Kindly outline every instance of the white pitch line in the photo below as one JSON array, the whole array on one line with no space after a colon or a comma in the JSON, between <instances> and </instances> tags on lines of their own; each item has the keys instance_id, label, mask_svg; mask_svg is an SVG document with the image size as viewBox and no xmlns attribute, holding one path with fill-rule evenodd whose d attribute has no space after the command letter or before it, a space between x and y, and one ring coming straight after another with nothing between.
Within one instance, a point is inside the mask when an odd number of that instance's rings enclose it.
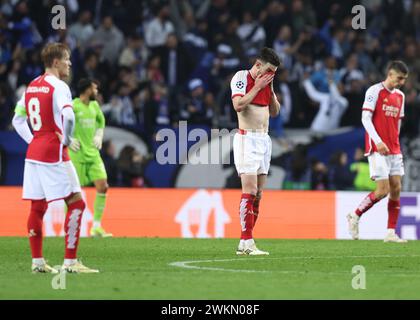
<instances>
[{"instance_id":1,"label":"white pitch line","mask_svg":"<svg viewBox=\"0 0 420 320\"><path fill-rule=\"evenodd\" d=\"M204 260L182 261L178 261L169 263L168 265L171 266L188 269L204 270L215 271L236 272L255 273L268 273L301 274L315 273L326 274L346 274L349 272L333 272L311 271L302 271L280 270L279 271L265 270L234 269L215 267L211 267L195 266L190 264L204 263L221 262L227 262L251 260L275 260L298 259L343 259L366 258L409 258L420 257L420 255L371 255L369 256L320 256L316 257L306 256L277 257L267 258L246 258L218 259ZM407 273L401 274L389 272L390 275L401 276L407 276ZM420 273L413 273L413 275L420 275ZM389 273L385 271L386 272L375 272L378 273Z\"/></svg>"}]
</instances>

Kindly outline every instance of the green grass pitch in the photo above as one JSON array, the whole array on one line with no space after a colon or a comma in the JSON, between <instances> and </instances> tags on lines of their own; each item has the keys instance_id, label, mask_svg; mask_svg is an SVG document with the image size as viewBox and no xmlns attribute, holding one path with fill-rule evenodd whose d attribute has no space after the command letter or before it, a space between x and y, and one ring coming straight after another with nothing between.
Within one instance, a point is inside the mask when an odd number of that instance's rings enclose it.
<instances>
[{"instance_id":1,"label":"green grass pitch","mask_svg":"<svg viewBox=\"0 0 420 320\"><path fill-rule=\"evenodd\" d=\"M235 251L238 241L233 239L171 239L147 238L80 239L79 255L87 266L100 269L101 274L66 274L66 290L53 290L51 283L54 276L47 274L31 274L30 269L31 262L27 238L0 238L0 299L248 299L420 299L420 242L412 241L407 244L386 244L381 241L294 240L258 240L260 249L270 251L270 256L263 257L236 256ZM62 238L46 238L44 244L44 255L52 266L62 263L64 242ZM356 265L362 265L366 271L366 289L356 290L352 288L352 268ZM171 265L174 261L189 268ZM186 261L197 261L192 263L180 263Z\"/></svg>"}]
</instances>

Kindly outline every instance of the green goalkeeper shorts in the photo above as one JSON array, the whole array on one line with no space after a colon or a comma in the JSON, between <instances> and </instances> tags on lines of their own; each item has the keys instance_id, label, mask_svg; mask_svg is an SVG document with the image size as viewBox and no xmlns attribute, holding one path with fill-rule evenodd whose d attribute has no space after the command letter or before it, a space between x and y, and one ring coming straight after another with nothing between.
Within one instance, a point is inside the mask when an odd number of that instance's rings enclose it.
<instances>
[{"instance_id":1,"label":"green goalkeeper shorts","mask_svg":"<svg viewBox=\"0 0 420 320\"><path fill-rule=\"evenodd\" d=\"M77 172L81 186L87 186L92 185L94 181L107 179L107 175L105 167L103 162L100 157L93 162L83 163L75 161L72 161Z\"/></svg>"}]
</instances>

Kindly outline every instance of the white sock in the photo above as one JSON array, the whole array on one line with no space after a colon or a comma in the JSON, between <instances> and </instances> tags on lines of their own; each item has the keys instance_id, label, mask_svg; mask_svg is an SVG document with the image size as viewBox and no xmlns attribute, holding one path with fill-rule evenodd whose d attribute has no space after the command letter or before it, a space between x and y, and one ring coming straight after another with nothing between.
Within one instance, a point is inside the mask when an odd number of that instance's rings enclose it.
<instances>
[{"instance_id":1,"label":"white sock","mask_svg":"<svg viewBox=\"0 0 420 320\"><path fill-rule=\"evenodd\" d=\"M244 248L245 246L245 240L241 239L239 244L239 248Z\"/></svg>"},{"instance_id":2,"label":"white sock","mask_svg":"<svg viewBox=\"0 0 420 320\"><path fill-rule=\"evenodd\" d=\"M247 239L249 240L244 240L245 242L245 247L249 247L255 244L254 240L252 239Z\"/></svg>"},{"instance_id":3,"label":"white sock","mask_svg":"<svg viewBox=\"0 0 420 320\"><path fill-rule=\"evenodd\" d=\"M101 222L99 221L93 221L93 228L96 228L101 227Z\"/></svg>"},{"instance_id":4,"label":"white sock","mask_svg":"<svg viewBox=\"0 0 420 320\"><path fill-rule=\"evenodd\" d=\"M64 265L68 266L71 265L75 264L77 261L77 259L64 259Z\"/></svg>"},{"instance_id":5,"label":"white sock","mask_svg":"<svg viewBox=\"0 0 420 320\"><path fill-rule=\"evenodd\" d=\"M360 215L359 217L355 212L352 212L351 214L353 218L360 219Z\"/></svg>"},{"instance_id":6,"label":"white sock","mask_svg":"<svg viewBox=\"0 0 420 320\"><path fill-rule=\"evenodd\" d=\"M386 229L388 230L388 234L391 235L395 235L396 233L395 234L395 229Z\"/></svg>"},{"instance_id":7,"label":"white sock","mask_svg":"<svg viewBox=\"0 0 420 320\"><path fill-rule=\"evenodd\" d=\"M44 258L33 258L32 261L33 264L40 265L44 265L45 263L45 262Z\"/></svg>"}]
</instances>

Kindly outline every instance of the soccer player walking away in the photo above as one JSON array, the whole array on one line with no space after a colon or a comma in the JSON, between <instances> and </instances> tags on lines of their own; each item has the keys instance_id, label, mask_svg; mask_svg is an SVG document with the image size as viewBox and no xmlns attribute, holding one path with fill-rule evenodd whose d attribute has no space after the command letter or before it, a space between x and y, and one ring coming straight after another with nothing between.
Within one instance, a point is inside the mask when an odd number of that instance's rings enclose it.
<instances>
[{"instance_id":1,"label":"soccer player walking away","mask_svg":"<svg viewBox=\"0 0 420 320\"><path fill-rule=\"evenodd\" d=\"M376 190L368 195L354 212L348 214L349 231L353 239L359 239L359 218L374 205L389 195L388 208L388 231L383 242L392 242L403 243L408 242L400 238L395 232L400 209L401 178L404 174L403 158L400 146L399 137L401 122L404 117L404 107L405 97L403 92L399 90L405 83L408 77L409 69L403 61L394 61L389 64L387 71L387 77L384 82L373 85L367 90L362 115L362 123L366 130L365 144L370 168L370 177L377 182Z\"/></svg>"},{"instance_id":2,"label":"soccer player walking away","mask_svg":"<svg viewBox=\"0 0 420 320\"><path fill-rule=\"evenodd\" d=\"M231 80L232 99L233 105L238 117L239 130L234 137L234 160L237 171L241 179L242 189L242 195L239 209L241 228L241 239L237 251L238 255L267 255L270 253L259 250L256 246L252 233L259 215L259 206L270 164L272 145L268 132L269 118L277 116L280 110L280 104L276 97L273 87L274 75L281 63L279 58L271 48L263 48L251 69L238 71Z\"/></svg>"},{"instance_id":3,"label":"soccer player walking away","mask_svg":"<svg viewBox=\"0 0 420 320\"><path fill-rule=\"evenodd\" d=\"M80 186L75 169L70 160L67 148L70 141L75 122L70 89L62 79L69 77L71 63L70 58L70 51L65 45L58 43L52 43L45 46L42 51L41 56L46 69L44 74L38 77L31 82L17 104L13 121L13 126L21 137L29 144L26 155L24 172L23 191L23 199L31 201L31 207L27 225L30 245L32 254L32 272L37 273L58 273L58 271L47 264L42 254L43 237L42 232L43 218L49 202L63 199L68 207L64 226L65 234L65 255L62 270L71 273L96 273L100 271L84 266L77 258L77 252L79 240L81 220L85 204L82 199ZM32 128L33 134L27 122L28 117Z\"/></svg>"},{"instance_id":4,"label":"soccer player walking away","mask_svg":"<svg viewBox=\"0 0 420 320\"><path fill-rule=\"evenodd\" d=\"M98 89L98 82L91 79L81 79L78 84L79 97L73 100L73 107L75 115L75 125L74 134L70 144L70 157L76 169L77 174L82 187L93 184L96 189L96 196L94 204L94 209L93 226L90 231L90 235L96 237L112 237L112 234L105 231L101 225L106 199L106 194L108 189L107 176L104 164L101 158L99 151L102 147L103 138L105 123L105 118L97 101Z\"/></svg>"}]
</instances>

